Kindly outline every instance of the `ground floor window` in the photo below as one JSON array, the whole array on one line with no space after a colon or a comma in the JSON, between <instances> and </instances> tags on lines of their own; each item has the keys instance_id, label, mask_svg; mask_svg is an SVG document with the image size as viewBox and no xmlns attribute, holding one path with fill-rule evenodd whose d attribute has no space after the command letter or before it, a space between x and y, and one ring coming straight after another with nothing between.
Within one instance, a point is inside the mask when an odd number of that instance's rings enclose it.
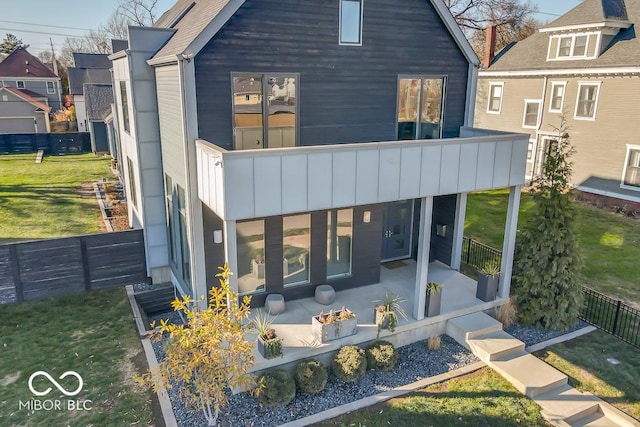
<instances>
[{"instance_id":1,"label":"ground floor window","mask_svg":"<svg viewBox=\"0 0 640 427\"><path fill-rule=\"evenodd\" d=\"M135 180L135 171L132 160L127 156L127 169L129 177L129 198L133 206L137 208L137 194Z\"/></svg>"},{"instance_id":2,"label":"ground floor window","mask_svg":"<svg viewBox=\"0 0 640 427\"><path fill-rule=\"evenodd\" d=\"M640 189L640 146L629 146L627 149L627 153L625 167L623 177L623 185L628 186L635 187Z\"/></svg>"},{"instance_id":3,"label":"ground floor window","mask_svg":"<svg viewBox=\"0 0 640 427\"><path fill-rule=\"evenodd\" d=\"M181 269L182 278L186 284L190 284L190 252L188 240L186 213L186 202L184 189L177 185L178 205L179 238L180 243Z\"/></svg>"},{"instance_id":4,"label":"ground floor window","mask_svg":"<svg viewBox=\"0 0 640 427\"><path fill-rule=\"evenodd\" d=\"M311 214L304 214L302 215L288 216L283 218L283 279L285 287L300 284L308 283L310 278L310 250L311 236L310 232Z\"/></svg>"},{"instance_id":5,"label":"ground floor window","mask_svg":"<svg viewBox=\"0 0 640 427\"><path fill-rule=\"evenodd\" d=\"M244 295L265 290L265 269L266 265L265 250L265 231L264 220L254 220L250 221L238 222L236 226L237 251L238 267L238 289L240 294Z\"/></svg>"},{"instance_id":6,"label":"ground floor window","mask_svg":"<svg viewBox=\"0 0 640 427\"><path fill-rule=\"evenodd\" d=\"M353 209L345 209L341 210L333 210L327 212L327 278L337 278L351 275L352 263L353 216Z\"/></svg>"},{"instance_id":7,"label":"ground floor window","mask_svg":"<svg viewBox=\"0 0 640 427\"><path fill-rule=\"evenodd\" d=\"M169 253L170 264L172 271L183 287L184 292L190 293L191 276L190 257L190 247L188 238L187 211L185 191L181 186L175 185L171 177L165 174L165 198L167 218Z\"/></svg>"}]
</instances>

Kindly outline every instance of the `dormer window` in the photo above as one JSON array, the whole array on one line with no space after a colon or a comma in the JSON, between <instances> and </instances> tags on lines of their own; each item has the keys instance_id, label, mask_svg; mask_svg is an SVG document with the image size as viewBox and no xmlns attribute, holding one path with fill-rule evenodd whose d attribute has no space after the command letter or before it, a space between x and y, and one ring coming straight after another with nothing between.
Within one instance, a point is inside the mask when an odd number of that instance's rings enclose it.
<instances>
[{"instance_id":1,"label":"dormer window","mask_svg":"<svg viewBox=\"0 0 640 427\"><path fill-rule=\"evenodd\" d=\"M548 60L590 59L596 58L596 47L599 33L578 33L580 34L550 36L549 43Z\"/></svg>"}]
</instances>

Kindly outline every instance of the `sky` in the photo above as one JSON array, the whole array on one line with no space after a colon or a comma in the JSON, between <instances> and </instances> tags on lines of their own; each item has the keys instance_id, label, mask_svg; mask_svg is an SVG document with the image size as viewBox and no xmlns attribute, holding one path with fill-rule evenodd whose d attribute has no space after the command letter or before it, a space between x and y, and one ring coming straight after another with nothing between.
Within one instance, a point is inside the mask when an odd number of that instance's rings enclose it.
<instances>
[{"instance_id":1,"label":"sky","mask_svg":"<svg viewBox=\"0 0 640 427\"><path fill-rule=\"evenodd\" d=\"M50 38L56 51L58 53L66 37L77 37L87 33L91 29L96 29L105 23L110 15L117 7L119 0L66 0L62 2L55 2L51 0L1 0L2 6L2 13L0 17L0 41L4 39L6 33L13 33L26 44L31 45L28 49L32 54L51 49ZM581 0L530 0L538 6L539 13L537 17L541 22L549 22L579 4ZM158 17L175 3L175 0L157 0Z\"/></svg>"}]
</instances>

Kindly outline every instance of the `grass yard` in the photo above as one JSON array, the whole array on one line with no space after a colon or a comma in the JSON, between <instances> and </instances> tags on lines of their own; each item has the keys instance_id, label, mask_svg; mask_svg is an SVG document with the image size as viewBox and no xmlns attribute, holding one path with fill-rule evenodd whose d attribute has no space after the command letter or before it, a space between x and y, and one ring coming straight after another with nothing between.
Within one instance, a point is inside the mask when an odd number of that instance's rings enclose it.
<instances>
[{"instance_id":1,"label":"grass yard","mask_svg":"<svg viewBox=\"0 0 640 427\"><path fill-rule=\"evenodd\" d=\"M95 198L92 193L81 196L79 191L82 184L96 181L111 176L108 157L97 157L93 154L54 156L45 156L41 165L34 162L36 154L20 154L0 155L0 244L26 240L60 237L100 232L100 212Z\"/></svg>"},{"instance_id":2,"label":"grass yard","mask_svg":"<svg viewBox=\"0 0 640 427\"><path fill-rule=\"evenodd\" d=\"M151 393L139 387L132 378L133 374L145 372L147 364L137 335L126 292L121 288L103 291L97 291L40 301L0 306L0 425L25 426L61 426L152 425L154 420L152 412L155 408ZM77 372L84 380L84 387L77 396L68 398L43 377L37 377L33 383L35 391L43 391L51 386L52 392L42 398L34 397L28 387L29 376L36 371L46 371L68 391L76 390L78 383L74 377L59 379L60 375L69 370ZM20 409L19 402L27 402L32 398L62 401L63 409L31 412L24 408ZM66 411L67 399L91 401L90 411Z\"/></svg>"},{"instance_id":3,"label":"grass yard","mask_svg":"<svg viewBox=\"0 0 640 427\"><path fill-rule=\"evenodd\" d=\"M583 392L590 392L637 419L640 419L640 391L637 386L640 382L640 360L638 349L633 347L602 331L596 331L585 336L577 338L567 342L550 347L536 354L540 358L563 372L570 377L569 384ZM620 362L614 365L608 361L610 357Z\"/></svg>"},{"instance_id":4,"label":"grass yard","mask_svg":"<svg viewBox=\"0 0 640 427\"><path fill-rule=\"evenodd\" d=\"M618 215L580 202L576 202L576 226L584 261L583 274L585 278L585 285L601 292L624 300L640 308L640 262L640 221ZM495 248L501 249L505 223L508 195L507 189L469 194L465 227L465 235ZM519 228L531 219L535 211L535 204L529 194L523 192L519 220Z\"/></svg>"},{"instance_id":5,"label":"grass yard","mask_svg":"<svg viewBox=\"0 0 640 427\"><path fill-rule=\"evenodd\" d=\"M341 426L365 426L370 427L381 426L436 426L440 427L453 426L491 427L510 426L543 426L548 425L540 415L540 407L532 401L522 395L498 374L488 368L483 368L477 372L434 385L404 397L395 399L317 424L318 427Z\"/></svg>"}]
</instances>

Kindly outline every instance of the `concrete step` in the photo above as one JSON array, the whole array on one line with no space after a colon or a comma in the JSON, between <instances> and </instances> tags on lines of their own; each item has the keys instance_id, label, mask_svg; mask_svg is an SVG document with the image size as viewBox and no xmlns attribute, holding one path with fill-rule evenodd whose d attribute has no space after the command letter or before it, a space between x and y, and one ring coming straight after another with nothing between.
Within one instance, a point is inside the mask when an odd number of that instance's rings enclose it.
<instances>
[{"instance_id":1,"label":"concrete step","mask_svg":"<svg viewBox=\"0 0 640 427\"><path fill-rule=\"evenodd\" d=\"M566 385L568 381L568 377L524 350L492 361L488 364L498 372L523 394L531 398L540 395L558 387Z\"/></svg>"},{"instance_id":2,"label":"concrete step","mask_svg":"<svg viewBox=\"0 0 640 427\"><path fill-rule=\"evenodd\" d=\"M594 413L569 423L573 427L620 427L620 424L607 417L607 416L600 411L597 411Z\"/></svg>"},{"instance_id":3,"label":"concrete step","mask_svg":"<svg viewBox=\"0 0 640 427\"><path fill-rule=\"evenodd\" d=\"M598 407L599 399L592 395L582 393L567 384L547 392L534 397L533 400L543 408L542 414L544 418L554 425L560 425L558 421L574 420L588 416L598 411ZM566 423L563 425L571 425Z\"/></svg>"},{"instance_id":4,"label":"concrete step","mask_svg":"<svg viewBox=\"0 0 640 427\"><path fill-rule=\"evenodd\" d=\"M451 319L447 321L446 330L446 334L450 336L469 350L468 340L481 335L485 335L502 330L502 324L488 315L482 312L478 312Z\"/></svg>"},{"instance_id":5,"label":"concrete step","mask_svg":"<svg viewBox=\"0 0 640 427\"><path fill-rule=\"evenodd\" d=\"M467 340L471 351L483 361L487 363L491 361L506 357L510 354L521 352L525 349L525 344L521 341L515 338L503 331L499 331L488 334L480 335Z\"/></svg>"}]
</instances>

